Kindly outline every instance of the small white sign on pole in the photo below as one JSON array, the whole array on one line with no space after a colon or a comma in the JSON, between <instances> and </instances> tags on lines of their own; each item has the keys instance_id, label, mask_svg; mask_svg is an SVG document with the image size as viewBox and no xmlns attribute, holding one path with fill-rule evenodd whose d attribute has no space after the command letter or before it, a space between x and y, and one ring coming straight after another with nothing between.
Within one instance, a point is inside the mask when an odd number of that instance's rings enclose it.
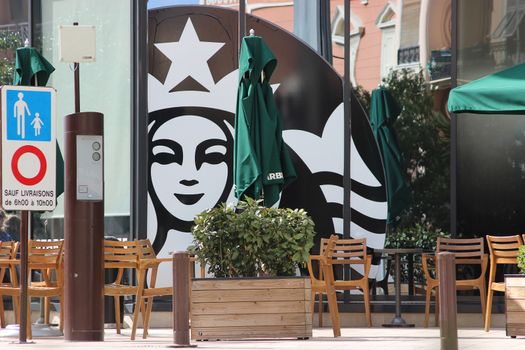
<instances>
[{"instance_id":1,"label":"small white sign on pole","mask_svg":"<svg viewBox=\"0 0 525 350\"><path fill-rule=\"evenodd\" d=\"M0 96L0 100L2 124L1 135L2 139L1 146L2 165L1 180L1 206L7 210L49 211L54 209L56 204L56 169L55 98L56 92L53 88L43 87L9 86L2 86Z\"/></svg>"}]
</instances>

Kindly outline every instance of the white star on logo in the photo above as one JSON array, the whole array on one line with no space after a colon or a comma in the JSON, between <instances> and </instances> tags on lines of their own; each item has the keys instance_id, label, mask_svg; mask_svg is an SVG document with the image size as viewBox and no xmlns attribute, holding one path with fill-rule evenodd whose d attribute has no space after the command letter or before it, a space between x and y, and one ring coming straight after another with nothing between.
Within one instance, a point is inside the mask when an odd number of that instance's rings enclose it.
<instances>
[{"instance_id":1,"label":"white star on logo","mask_svg":"<svg viewBox=\"0 0 525 350\"><path fill-rule=\"evenodd\" d=\"M209 90L215 85L212 75L207 62L225 43L207 42L200 41L191 21L189 17L182 34L178 42L160 43L154 44L160 51L172 61L172 63L168 72L164 85L170 87L174 87L185 79L190 76L203 86Z\"/></svg>"}]
</instances>

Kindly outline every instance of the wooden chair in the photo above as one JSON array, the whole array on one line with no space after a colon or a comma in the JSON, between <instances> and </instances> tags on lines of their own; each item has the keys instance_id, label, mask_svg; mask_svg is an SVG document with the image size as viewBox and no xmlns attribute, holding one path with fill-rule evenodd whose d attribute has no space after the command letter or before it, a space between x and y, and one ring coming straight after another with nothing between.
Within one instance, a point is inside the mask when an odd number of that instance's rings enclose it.
<instances>
[{"instance_id":1,"label":"wooden chair","mask_svg":"<svg viewBox=\"0 0 525 350\"><path fill-rule=\"evenodd\" d=\"M456 280L456 288L460 290L479 289L482 311L482 315L485 316L485 298L486 294L485 281L485 276L488 263L488 256L484 252L484 242L483 238L466 239L454 239L439 237L437 243L437 254L441 252L452 252L455 256L456 266L461 265L480 265L481 269L481 273L477 278L469 279ZM430 301L432 290L436 288L435 315L436 325L439 321L439 305L438 301L439 297L439 283L437 267L437 256L431 257L425 254L422 256L422 265L426 281L426 294L425 317L424 326L428 328L428 324L430 309ZM429 260L433 260L435 267L435 277L430 274Z\"/></svg>"},{"instance_id":2,"label":"wooden chair","mask_svg":"<svg viewBox=\"0 0 525 350\"><path fill-rule=\"evenodd\" d=\"M340 336L340 325L337 308L336 290L350 290L359 289L363 292L365 308L365 312L368 326L372 326L370 309L369 286L369 282L368 277L371 265L371 256L366 253L367 248L366 243L366 239L340 239L337 237L331 237L326 248L325 253L321 258L323 269L324 278L326 282L328 302L333 322L334 336ZM363 274L360 279L345 280L336 279L334 273L334 266L338 265L343 266L363 265Z\"/></svg>"},{"instance_id":3,"label":"wooden chair","mask_svg":"<svg viewBox=\"0 0 525 350\"><path fill-rule=\"evenodd\" d=\"M138 314L142 312L143 318L143 338L146 339L148 335L149 323L154 297L167 296L173 296L173 287L157 287L156 282L159 265L166 262L172 264L173 260L171 257L167 258L157 258L150 241L146 239L138 241L140 253L139 264L137 276L138 284L139 288L137 292L136 305L134 312L131 340L135 340L138 321ZM190 269L189 273L190 279L189 288L190 300L191 298L191 280L194 268L195 257L190 257ZM200 274L202 278L205 275L204 266L201 266Z\"/></svg>"},{"instance_id":4,"label":"wooden chair","mask_svg":"<svg viewBox=\"0 0 525 350\"><path fill-rule=\"evenodd\" d=\"M517 235L509 236L495 236L487 235L486 237L490 254L490 266L488 290L487 303L485 319L485 331L488 332L490 328L491 320L492 302L494 290L495 291L505 292L505 282L495 282L497 265L510 264L517 264L518 249L523 243L521 236Z\"/></svg>"},{"instance_id":5,"label":"wooden chair","mask_svg":"<svg viewBox=\"0 0 525 350\"><path fill-rule=\"evenodd\" d=\"M138 291L138 284L134 284L132 280L125 284L124 275L124 271L129 270L136 271L138 277L139 260L141 252L137 241L122 241L104 240L104 269L115 269L118 271L114 281L110 283L106 283L104 287L104 295L114 297L116 328L117 335L121 333L120 297L125 296L136 296Z\"/></svg>"},{"instance_id":6,"label":"wooden chair","mask_svg":"<svg viewBox=\"0 0 525 350\"><path fill-rule=\"evenodd\" d=\"M311 295L310 306L312 322L313 322L314 312L315 298L318 294L318 305L319 323L319 327L323 327L323 294L327 294L326 282L323 277L323 270L321 267L321 256L324 255L330 238L321 238L320 243L320 250L319 255L310 255L309 260L307 265L309 273L311 284ZM317 262L318 270L316 275L314 269L314 262Z\"/></svg>"},{"instance_id":7,"label":"wooden chair","mask_svg":"<svg viewBox=\"0 0 525 350\"><path fill-rule=\"evenodd\" d=\"M171 262L172 258L157 258L153 248L149 240L138 240L140 254L139 259L139 263L137 271L137 285L139 286L136 297L136 303L134 311L131 338L131 340L135 340L139 314L142 313L143 317L143 338L146 339L148 334L149 320L152 310L153 301L154 297L173 295L173 287L156 287L156 281L159 265L163 262ZM149 280L147 279L149 273Z\"/></svg>"},{"instance_id":8,"label":"wooden chair","mask_svg":"<svg viewBox=\"0 0 525 350\"><path fill-rule=\"evenodd\" d=\"M28 240L28 276L32 276L31 271L40 270L44 276L44 281L35 282L29 280L28 287L28 297L41 297L45 298L58 297L60 304L60 330L63 330L64 313L63 302L63 241L38 241ZM14 297L20 297L20 286L2 286L0 289L0 296L7 295ZM29 339L32 338L30 317L30 303L28 303L28 324L27 335ZM13 260L12 265L20 265L20 260Z\"/></svg>"},{"instance_id":9,"label":"wooden chair","mask_svg":"<svg viewBox=\"0 0 525 350\"><path fill-rule=\"evenodd\" d=\"M11 241L9 242L0 242L0 287L16 287L18 286L16 270L16 266L12 263L15 261L19 245L18 242ZM4 310L4 305L2 296L0 296L0 328L5 328L6 324ZM19 308L18 303L19 299L15 296L12 296L12 302L15 320L18 320L18 312ZM9 282L4 283L4 279L6 276L9 269Z\"/></svg>"}]
</instances>

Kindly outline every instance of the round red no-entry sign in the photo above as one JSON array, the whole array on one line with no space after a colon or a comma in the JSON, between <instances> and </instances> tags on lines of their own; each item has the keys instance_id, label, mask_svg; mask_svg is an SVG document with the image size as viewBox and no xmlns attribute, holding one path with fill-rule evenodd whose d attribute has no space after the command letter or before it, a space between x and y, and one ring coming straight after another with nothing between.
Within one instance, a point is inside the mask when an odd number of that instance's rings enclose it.
<instances>
[{"instance_id":1,"label":"round red no-entry sign","mask_svg":"<svg viewBox=\"0 0 525 350\"><path fill-rule=\"evenodd\" d=\"M26 145L19 148L14 152L11 163L11 166L14 177L23 185L31 186L39 183L44 177L46 173L47 167L47 162L45 156L42 151L38 148L34 146L30 145ZM22 175L19 169L19 161L20 157L27 153L32 153L38 158L40 165L38 173L33 177L26 177Z\"/></svg>"}]
</instances>

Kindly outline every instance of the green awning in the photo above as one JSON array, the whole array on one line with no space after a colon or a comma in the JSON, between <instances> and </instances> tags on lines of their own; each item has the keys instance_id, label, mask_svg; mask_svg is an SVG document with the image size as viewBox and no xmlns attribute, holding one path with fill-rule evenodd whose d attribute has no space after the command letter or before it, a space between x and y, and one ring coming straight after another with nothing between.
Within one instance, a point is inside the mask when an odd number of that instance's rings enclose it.
<instances>
[{"instance_id":1,"label":"green awning","mask_svg":"<svg viewBox=\"0 0 525 350\"><path fill-rule=\"evenodd\" d=\"M448 111L455 113L464 113L468 112L472 113L495 114L521 114L525 113L525 63L521 63L508 69L486 76L451 90L448 102Z\"/></svg>"}]
</instances>

